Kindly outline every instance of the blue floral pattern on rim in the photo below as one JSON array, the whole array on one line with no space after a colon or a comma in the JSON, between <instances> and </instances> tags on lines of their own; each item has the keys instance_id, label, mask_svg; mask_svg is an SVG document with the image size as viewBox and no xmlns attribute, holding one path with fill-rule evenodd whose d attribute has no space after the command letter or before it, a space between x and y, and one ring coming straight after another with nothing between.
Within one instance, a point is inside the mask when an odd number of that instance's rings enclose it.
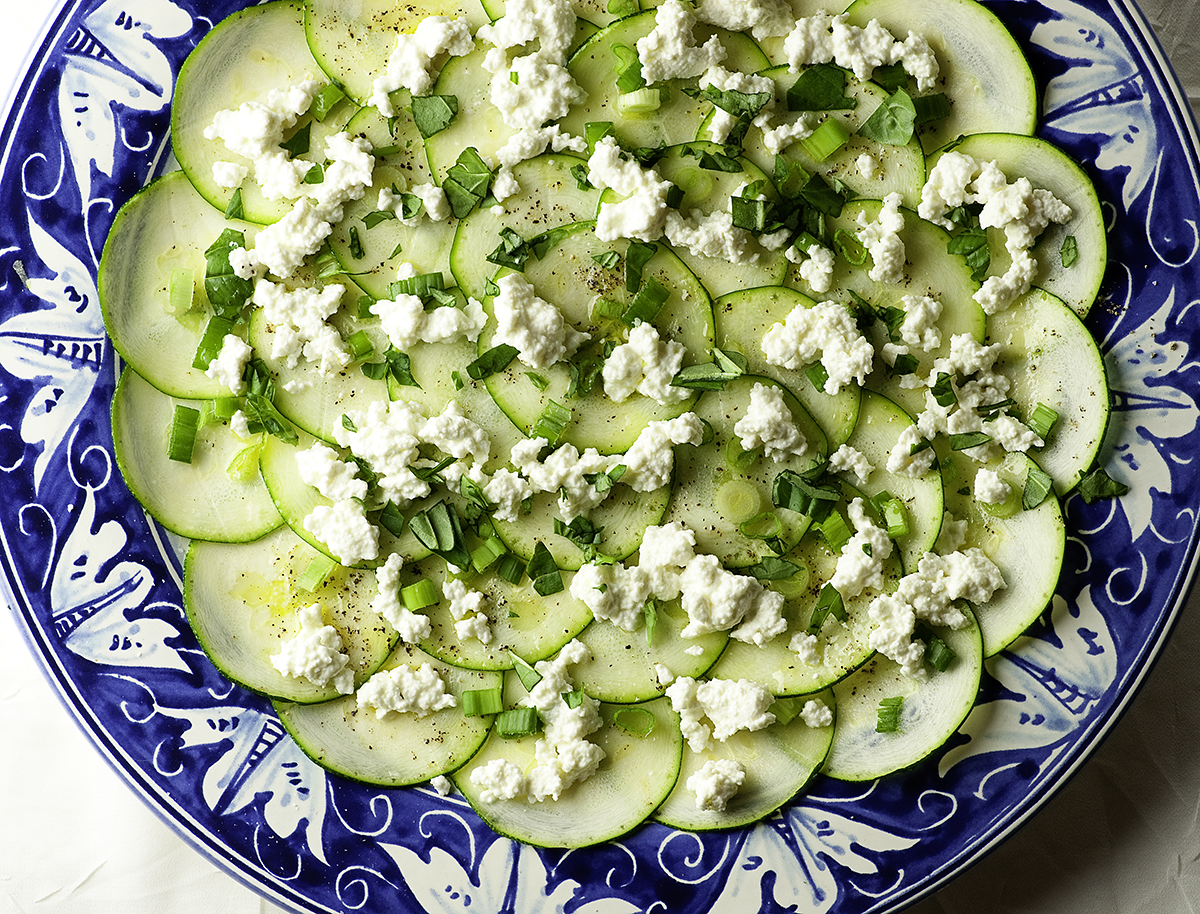
<instances>
[{"instance_id":1,"label":"blue floral pattern on rim","mask_svg":"<svg viewBox=\"0 0 1200 914\"><path fill-rule=\"evenodd\" d=\"M1036 629L988 662L981 699L956 738L927 763L874 784L854 785L823 778L768 822L728 833L686 834L650 823L618 842L582 851L539 851L493 835L462 800L425 789L383 790L328 776L287 738L268 702L231 685L208 663L189 631L180 603L180 544L150 521L122 484L113 459L108 407L120 366L103 332L95 278L105 235L120 204L171 164L168 129L174 75L196 41L245 0L69 0L60 11L18 90L0 139L0 389L0 533L6 582L38 659L102 752L195 845L274 900L299 910L464 910L617 914L684 908L693 911L793 910L810 914L896 911L937 887L1020 825L1086 757L1129 700L1170 630L1195 563L1198 409L1189 372L1196 367L1200 205L1195 128L1170 71L1140 13L1129 2L990 3L1026 48L1045 92L1043 133L1073 153L1094 174L1111 227L1110 276L1088 323L1101 341L1117 405L1104 454L1113 473L1132 488L1124 499L1090 506L1075 496L1066 503L1070 532L1066 566L1051 608Z\"/></svg>"}]
</instances>

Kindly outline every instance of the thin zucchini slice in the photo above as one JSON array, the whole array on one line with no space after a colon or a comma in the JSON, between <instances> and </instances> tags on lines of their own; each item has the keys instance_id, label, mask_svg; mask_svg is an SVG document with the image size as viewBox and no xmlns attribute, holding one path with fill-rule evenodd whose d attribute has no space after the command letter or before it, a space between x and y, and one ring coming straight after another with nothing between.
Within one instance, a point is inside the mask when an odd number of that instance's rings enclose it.
<instances>
[{"instance_id":1,"label":"thin zucchini slice","mask_svg":"<svg viewBox=\"0 0 1200 914\"><path fill-rule=\"evenodd\" d=\"M236 460L246 460L246 452L261 448L261 436L252 442L239 439L226 424L206 423L198 430L191 463L184 463L168 458L168 441L176 405L203 412L205 405L202 401L181 401L161 393L128 367L117 384L112 407L114 453L127 486L147 511L166 528L179 535L195 539L240 542L255 540L279 526L282 520L257 470L257 456L250 459L252 474L247 478L229 467Z\"/></svg>"},{"instance_id":2,"label":"thin zucchini slice","mask_svg":"<svg viewBox=\"0 0 1200 914\"><path fill-rule=\"evenodd\" d=\"M989 342L1001 341L1005 347L994 369L1013 380L1011 394L1021 415L1029 418L1041 402L1055 410L1059 417L1043 447L1034 451L1038 465L1053 477L1056 492L1061 496L1071 489L1095 461L1108 426L1111 405L1104 359L1094 338L1075 313L1056 297L1036 287L1002 312L989 318Z\"/></svg>"},{"instance_id":3,"label":"thin zucchini slice","mask_svg":"<svg viewBox=\"0 0 1200 914\"><path fill-rule=\"evenodd\" d=\"M250 544L191 542L184 568L184 599L189 622L208 657L225 676L251 690L286 701L302 703L324 702L339 696L333 685L322 688L307 680L283 676L270 660L298 630L297 613L303 608L319 602L326 622L338 629L358 687L385 661L396 640L396 632L370 609L377 588L372 572L335 566L323 584L311 592L297 586L297 580L321 554L293 535L285 526Z\"/></svg>"},{"instance_id":4,"label":"thin zucchini slice","mask_svg":"<svg viewBox=\"0 0 1200 914\"><path fill-rule=\"evenodd\" d=\"M380 719L373 708L359 708L354 695L312 705L275 701L275 708L285 728L305 753L324 768L357 781L389 787L412 785L454 770L472 756L487 737L491 723L490 717L465 717L461 709L463 691L495 688L502 683L500 674L463 670L441 662L414 646L401 643L377 672L386 671L405 664L415 669L428 662L443 678L447 691L456 698L457 706L432 712L424 717L392 711Z\"/></svg>"},{"instance_id":5,"label":"thin zucchini slice","mask_svg":"<svg viewBox=\"0 0 1200 914\"><path fill-rule=\"evenodd\" d=\"M976 617L982 633L984 656L991 656L1008 645L1029 627L1049 604L1058 582L1065 550L1065 527L1059 502L1052 494L1033 509L1023 509L1021 501L1033 458L1017 451L989 464L981 464L960 452L949 452L950 462L943 462L947 510L952 516L968 520L965 548L981 548L1002 573L1006 586L994 593L989 602L977 610ZM985 505L973 497L975 475L984 467L995 471L1010 488L1009 497L999 505Z\"/></svg>"},{"instance_id":6,"label":"thin zucchini slice","mask_svg":"<svg viewBox=\"0 0 1200 914\"><path fill-rule=\"evenodd\" d=\"M538 373L546 385L536 384L525 365L516 359L505 369L486 378L487 389L516 426L528 433L551 401L570 407L573 414L563 439L581 450L593 446L603 453L625 452L650 421L673 418L685 412L694 400L690 398L666 405L637 393L623 403L614 402L597 389L582 397L568 397L573 381L566 361ZM611 300L622 313L632 299L620 270L601 267L591 256L598 251L616 250L624 256L626 241L604 245L591 234L591 222L577 225L540 259L530 258L525 267L525 276L540 297L558 307L571 326L592 333L592 342L584 344L576 358L597 353L606 339L621 343L629 328L618 320L596 322L594 307L598 298ZM643 270L643 279L653 278L671 293L653 322L661 338L677 341L685 346L684 365L707 360L713 333L710 299L700 282L674 254L660 245ZM491 348L495 323L490 295L483 303L490 319L478 342L481 354Z\"/></svg>"},{"instance_id":7,"label":"thin zucchini slice","mask_svg":"<svg viewBox=\"0 0 1200 914\"><path fill-rule=\"evenodd\" d=\"M705 391L694 411L714 429L713 441L696 447L681 447L677 451L672 499L663 523L679 521L695 533L697 551L717 555L725 567L732 569L757 563L765 556L783 554L796 545L809 527L809 517L772 506L772 486L776 477L786 469L801 474L828 456L826 434L787 388L768 378L744 376L729 383L724 390ZM760 448L744 452L734 426L747 412L754 386L778 386L794 423L808 444L804 456L766 457Z\"/></svg>"},{"instance_id":8,"label":"thin zucchini slice","mask_svg":"<svg viewBox=\"0 0 1200 914\"><path fill-rule=\"evenodd\" d=\"M224 212L234 192L219 185L213 175L213 163L227 161L248 164L245 158L227 149L220 139L207 139L204 134L219 111L236 108L247 101L265 101L271 89L286 90L310 78L326 85L329 81L310 52L303 25L304 4L298 0L278 0L236 12L220 22L189 55L180 71L171 108L171 128L174 153L185 173L203 197ZM298 157L317 163L324 159L324 136L338 132L354 112L354 106L344 102L321 121L302 116L293 131L310 130L310 152ZM278 220L293 207L290 200L267 200L254 180L247 180L242 187L242 204L248 220L265 224Z\"/></svg>"},{"instance_id":9,"label":"thin zucchini slice","mask_svg":"<svg viewBox=\"0 0 1200 914\"><path fill-rule=\"evenodd\" d=\"M474 0L458 0L450 4L442 0L398 3L392 0L305 0L304 28L311 53L331 79L360 104L366 104L372 93L374 76L385 72L398 34L412 32L429 15L443 15L453 18L466 18L473 32L488 21L482 6Z\"/></svg>"},{"instance_id":10,"label":"thin zucchini slice","mask_svg":"<svg viewBox=\"0 0 1200 914\"><path fill-rule=\"evenodd\" d=\"M1064 152L1041 138L998 132L966 137L955 149L980 161L994 161L1011 182L1020 177L1028 178L1033 187L1048 190L1071 208L1072 218L1062 225L1051 223L1038 238L1031 252L1038 265L1032 284L1059 297L1081 317L1086 316L1096 299L1107 268L1107 240L1105 219L1092 181L1080 165ZM1010 262L1001 230L989 229L989 242L992 258L989 274L1004 274ZM1064 266L1063 245L1068 237L1073 238L1078 257ZM936 164L936 157L930 159L930 169Z\"/></svg>"},{"instance_id":11,"label":"thin zucchini slice","mask_svg":"<svg viewBox=\"0 0 1200 914\"><path fill-rule=\"evenodd\" d=\"M119 211L104 248L98 274L98 292L106 328L120 356L151 384L170 396L206 400L228 392L223 385L192 365L210 314L202 292L206 266L204 250L227 228L245 232L249 245L257 228L247 222L227 221L222 212L209 205L180 171L159 178L128 201ZM172 283L190 274L196 290L193 308L181 314L169 312Z\"/></svg>"},{"instance_id":12,"label":"thin zucchini slice","mask_svg":"<svg viewBox=\"0 0 1200 914\"><path fill-rule=\"evenodd\" d=\"M959 630L936 628L935 632L956 655L944 673L928 669L921 679L906 676L895 662L878 654L862 668L833 687L837 702L837 723L831 748L823 769L827 775L846 781L869 781L913 765L940 748L960 726L975 703L983 666L982 642L978 626L973 622ZM902 698L899 727L896 732L876 732L881 700Z\"/></svg>"},{"instance_id":13,"label":"thin zucchini slice","mask_svg":"<svg viewBox=\"0 0 1200 914\"><path fill-rule=\"evenodd\" d=\"M790 370L767 362L762 350L762 339L775 323L783 322L795 306L813 307L817 302L798 291L784 286L769 286L732 292L714 302L718 347L741 353L748 361L750 374L773 378L786 386L800 401L826 433L830 453L846 441L855 427L859 409L860 390L855 384L846 387L832 396L815 387L802 370Z\"/></svg>"},{"instance_id":14,"label":"thin zucchini slice","mask_svg":"<svg viewBox=\"0 0 1200 914\"><path fill-rule=\"evenodd\" d=\"M932 152L960 136L1000 130L1031 135L1037 124L1039 101L1037 85L1023 51L1005 25L989 9L974 0L926 0L918 5L905 0L856 0L846 9L851 25L865 26L875 18L901 40L910 30L926 38L937 57L941 74L938 88L952 100L950 116L920 127L919 137L926 152Z\"/></svg>"},{"instance_id":15,"label":"thin zucchini slice","mask_svg":"<svg viewBox=\"0 0 1200 914\"><path fill-rule=\"evenodd\" d=\"M811 727L797 716L787 723L775 723L758 731L740 731L724 742L713 741L709 748L698 754L685 745L679 778L674 789L654 815L655 820L675 828L693 831L734 828L750 824L768 816L801 791L820 768L827 756L834 736L835 726ZM700 809L687 783L709 760L730 759L740 762L745 770L745 779L723 811ZM810 697L830 707L835 704L832 693L824 692ZM799 704L810 696L786 700Z\"/></svg>"},{"instance_id":16,"label":"thin zucchini slice","mask_svg":"<svg viewBox=\"0 0 1200 914\"><path fill-rule=\"evenodd\" d=\"M636 706L601 704L604 726L589 738L602 747L607 755L598 772L564 792L560 799L532 803L523 798L485 803L480 799L480 789L471 782L470 772L494 759L509 759L523 768L533 767L536 736L506 741L493 732L478 754L454 775L456 785L491 829L530 844L548 847L576 848L594 845L620 836L646 819L670 792L678 776L683 742L676 715L665 697ZM643 711L653 716L652 729L643 736L619 725L620 715L631 710Z\"/></svg>"}]
</instances>

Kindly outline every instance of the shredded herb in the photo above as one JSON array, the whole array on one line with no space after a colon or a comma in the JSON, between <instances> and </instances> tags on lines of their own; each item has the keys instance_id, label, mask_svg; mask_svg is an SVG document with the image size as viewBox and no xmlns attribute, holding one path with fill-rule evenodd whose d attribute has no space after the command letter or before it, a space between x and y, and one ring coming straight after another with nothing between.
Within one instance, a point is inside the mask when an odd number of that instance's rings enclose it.
<instances>
[{"instance_id":1,"label":"shredded herb","mask_svg":"<svg viewBox=\"0 0 1200 914\"><path fill-rule=\"evenodd\" d=\"M455 95L431 95L429 96L414 96L411 100L411 108L414 122L422 138L427 139L447 128L457 117L459 110L459 102Z\"/></svg>"}]
</instances>

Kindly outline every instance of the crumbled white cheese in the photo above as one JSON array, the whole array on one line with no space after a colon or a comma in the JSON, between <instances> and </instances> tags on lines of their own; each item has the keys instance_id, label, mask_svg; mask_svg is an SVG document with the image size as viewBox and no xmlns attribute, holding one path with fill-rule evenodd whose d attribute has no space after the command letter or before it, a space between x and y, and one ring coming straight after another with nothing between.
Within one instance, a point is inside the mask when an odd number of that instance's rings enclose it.
<instances>
[{"instance_id":1,"label":"crumbled white cheese","mask_svg":"<svg viewBox=\"0 0 1200 914\"><path fill-rule=\"evenodd\" d=\"M281 650L270 657L274 667L282 674L291 678L307 680L320 688L333 685L341 695L354 692L354 671L344 650L343 638L333 626L324 624L321 605L315 603L298 610L299 631L281 644Z\"/></svg>"},{"instance_id":2,"label":"crumbled white cheese","mask_svg":"<svg viewBox=\"0 0 1200 914\"><path fill-rule=\"evenodd\" d=\"M326 322L340 307L345 287L339 284L331 284L318 289L303 286L291 289L262 278L255 283L252 304L262 309L265 319L275 330L271 358L284 360L289 368L295 368L301 356L316 366L322 374L333 374L350 364L352 357L350 350L336 329Z\"/></svg>"},{"instance_id":3,"label":"crumbled white cheese","mask_svg":"<svg viewBox=\"0 0 1200 914\"><path fill-rule=\"evenodd\" d=\"M388 94L402 88L414 95L426 95L432 89L439 59L467 54L475 47L467 20L453 20L445 16L435 15L424 18L413 32L398 34L384 74L374 78L370 103L385 117L393 117L397 113Z\"/></svg>"},{"instance_id":4,"label":"crumbled white cheese","mask_svg":"<svg viewBox=\"0 0 1200 914\"><path fill-rule=\"evenodd\" d=\"M549 60L562 63L575 35L577 23L575 10L569 0L506 0L504 15L493 22L480 27L476 37L491 44L500 52L529 45L536 41L539 53ZM489 72L496 72L502 64L488 63ZM504 54L494 54L493 61L504 59Z\"/></svg>"},{"instance_id":5,"label":"crumbled white cheese","mask_svg":"<svg viewBox=\"0 0 1200 914\"><path fill-rule=\"evenodd\" d=\"M833 711L823 702L815 699L811 699L806 701L800 713L801 718L808 727L816 728L833 725Z\"/></svg>"},{"instance_id":6,"label":"crumbled white cheese","mask_svg":"<svg viewBox=\"0 0 1200 914\"><path fill-rule=\"evenodd\" d=\"M630 330L627 342L616 346L604 363L602 371L605 392L609 398L618 403L623 402L636 392L665 405L687 399L691 394L688 390L671 386L671 382L681 367L686 348L679 342L661 339L657 330L651 323L641 323Z\"/></svg>"},{"instance_id":7,"label":"crumbled white cheese","mask_svg":"<svg viewBox=\"0 0 1200 914\"><path fill-rule=\"evenodd\" d=\"M937 325L937 321L943 311L941 301L927 295L904 294L900 304L906 315L899 329L900 337L907 346L928 351L938 348L942 342L941 332Z\"/></svg>"},{"instance_id":8,"label":"crumbled white cheese","mask_svg":"<svg viewBox=\"0 0 1200 914\"><path fill-rule=\"evenodd\" d=\"M334 502L331 506L318 505L304 518L303 528L326 546L329 550L342 564L351 565L375 559L378 555L378 531L367 518L361 501L347 499Z\"/></svg>"},{"instance_id":9,"label":"crumbled white cheese","mask_svg":"<svg viewBox=\"0 0 1200 914\"><path fill-rule=\"evenodd\" d=\"M221 349L205 370L206 376L217 381L236 395L240 395L245 389L244 370L252 354L252 347L235 334L229 333L224 336Z\"/></svg>"},{"instance_id":10,"label":"crumbled white cheese","mask_svg":"<svg viewBox=\"0 0 1200 914\"><path fill-rule=\"evenodd\" d=\"M869 152L862 152L856 160L856 168L860 176L869 180L878 178L881 172L881 166L877 158Z\"/></svg>"},{"instance_id":11,"label":"crumbled white cheese","mask_svg":"<svg viewBox=\"0 0 1200 914\"><path fill-rule=\"evenodd\" d=\"M445 797L452 793L454 788L453 782L444 775L438 775L430 780L430 785L437 794L441 797Z\"/></svg>"},{"instance_id":12,"label":"crumbled white cheese","mask_svg":"<svg viewBox=\"0 0 1200 914\"><path fill-rule=\"evenodd\" d=\"M564 65L551 60L539 52L515 58L510 67L494 73L491 82L490 99L506 125L517 131L532 125L538 126L564 117L573 105L583 100L586 96Z\"/></svg>"},{"instance_id":13,"label":"crumbled white cheese","mask_svg":"<svg viewBox=\"0 0 1200 914\"><path fill-rule=\"evenodd\" d=\"M686 781L686 788L694 794L697 806L700 810L721 812L725 810L729 801L745 781L746 772L741 763L733 759L724 758L708 760L701 769L689 776Z\"/></svg>"},{"instance_id":14,"label":"crumbled white cheese","mask_svg":"<svg viewBox=\"0 0 1200 914\"><path fill-rule=\"evenodd\" d=\"M494 759L473 769L470 776L471 782L480 789L480 801L486 804L527 796L528 782L521 768L511 761L504 759Z\"/></svg>"},{"instance_id":15,"label":"crumbled white cheese","mask_svg":"<svg viewBox=\"0 0 1200 914\"><path fill-rule=\"evenodd\" d=\"M815 16L798 19L784 41L784 51L791 72L795 72L805 66L833 61L839 66L852 70L857 78L864 81L870 79L876 67L898 63L916 80L920 91L925 92L935 87L940 71L936 56L924 38L911 32L905 40L899 41L875 19L863 27L848 25L846 14L831 17L827 12L819 12Z\"/></svg>"},{"instance_id":16,"label":"crumbled white cheese","mask_svg":"<svg viewBox=\"0 0 1200 914\"><path fill-rule=\"evenodd\" d=\"M924 442L921 432L916 425L905 426L889 454L887 465L888 472L916 478L929 471L935 460L936 455L932 448L927 445L914 453L912 449Z\"/></svg>"},{"instance_id":17,"label":"crumbled white cheese","mask_svg":"<svg viewBox=\"0 0 1200 914\"><path fill-rule=\"evenodd\" d=\"M670 481L674 462L673 446L683 444L699 445L703 440L704 424L695 413L687 412L674 419L651 421L639 435L632 446L618 462L627 468L619 481L638 492L649 492L667 485Z\"/></svg>"},{"instance_id":18,"label":"crumbled white cheese","mask_svg":"<svg viewBox=\"0 0 1200 914\"><path fill-rule=\"evenodd\" d=\"M905 246L900 234L904 227L904 216L899 212L902 196L896 191L884 196L883 205L875 221L869 220L864 213L858 213L857 222L860 227L855 237L863 244L872 260L872 266L868 272L869 278L875 281L896 284L904 281Z\"/></svg>"},{"instance_id":19,"label":"crumbled white cheese","mask_svg":"<svg viewBox=\"0 0 1200 914\"><path fill-rule=\"evenodd\" d=\"M980 502L993 505L1002 503L1007 499L1011 491L1010 486L995 472L986 468L981 468L976 475L973 488L975 499Z\"/></svg>"},{"instance_id":20,"label":"crumbled white cheese","mask_svg":"<svg viewBox=\"0 0 1200 914\"><path fill-rule=\"evenodd\" d=\"M523 502L533 494L533 489L529 482L520 474L500 467L483 487L484 495L492 509L492 518L505 522L512 523L516 522Z\"/></svg>"},{"instance_id":21,"label":"crumbled white cheese","mask_svg":"<svg viewBox=\"0 0 1200 914\"><path fill-rule=\"evenodd\" d=\"M429 418L417 433L422 442L435 447L444 454L455 458L455 462L442 469L442 477L451 485L457 485L468 466L464 461L469 457L472 466L482 468L490 456L490 440L485 430L478 424L465 416L458 402L451 400L439 415Z\"/></svg>"},{"instance_id":22,"label":"crumbled white cheese","mask_svg":"<svg viewBox=\"0 0 1200 914\"><path fill-rule=\"evenodd\" d=\"M785 0L699 0L696 4L696 16L700 21L736 32L750 31L756 40L787 35L794 25L795 19L791 4Z\"/></svg>"},{"instance_id":23,"label":"crumbled white cheese","mask_svg":"<svg viewBox=\"0 0 1200 914\"><path fill-rule=\"evenodd\" d=\"M344 461L336 451L318 440L308 448L297 450L295 454L297 472L302 482L317 489L321 495L333 501L348 499L364 499L367 493L367 481L357 477L358 467L353 461Z\"/></svg>"},{"instance_id":24,"label":"crumbled white cheese","mask_svg":"<svg viewBox=\"0 0 1200 914\"><path fill-rule=\"evenodd\" d=\"M651 594L649 577L637 566L628 568L618 563L602 563L590 562L582 565L571 580L570 589L572 596L587 605L595 618L607 620L625 631L633 632L639 627L645 615L645 608Z\"/></svg>"},{"instance_id":25,"label":"crumbled white cheese","mask_svg":"<svg viewBox=\"0 0 1200 914\"><path fill-rule=\"evenodd\" d=\"M779 461L802 456L808 452L808 444L783 396L783 389L778 386L756 382L751 390L750 402L744 415L737 420L734 430L744 450L753 450L762 447L768 460Z\"/></svg>"},{"instance_id":26,"label":"crumbled white cheese","mask_svg":"<svg viewBox=\"0 0 1200 914\"><path fill-rule=\"evenodd\" d=\"M399 598L399 578L403 565L403 557L398 553L391 553L384 564L375 569L377 591L371 603L372 610L392 626L400 636L400 640L406 643L417 643L430 636L431 630L431 623L428 617L423 614L414 613L402 604Z\"/></svg>"},{"instance_id":27,"label":"crumbled white cheese","mask_svg":"<svg viewBox=\"0 0 1200 914\"><path fill-rule=\"evenodd\" d=\"M636 46L642 69L642 75L648 85L667 79L697 77L726 58L726 51L716 36L711 37L701 46L696 46L693 32L696 22L694 13L679 0L664 0L655 11L655 28L646 36L638 39Z\"/></svg>"},{"instance_id":28,"label":"crumbled white cheese","mask_svg":"<svg viewBox=\"0 0 1200 914\"><path fill-rule=\"evenodd\" d=\"M516 348L521 362L533 369L543 369L572 355L589 336L573 328L554 305L538 297L531 283L521 273L510 273L496 280L498 292L493 299L493 311L497 326L492 345L509 344Z\"/></svg>"},{"instance_id":29,"label":"crumbled white cheese","mask_svg":"<svg viewBox=\"0 0 1200 914\"><path fill-rule=\"evenodd\" d=\"M543 492L558 493L560 517L568 523L576 517L585 516L608 497L611 489L601 491L586 477L599 473L606 473L619 463L619 458L603 455L593 448L586 449L582 454L572 444L564 444L548 455L544 461L539 460L539 454L548 444L547 439L540 438L521 440L511 449L510 462L528 481L531 492Z\"/></svg>"},{"instance_id":30,"label":"crumbled white cheese","mask_svg":"<svg viewBox=\"0 0 1200 914\"><path fill-rule=\"evenodd\" d=\"M794 634L789 643L788 648L797 655L797 660L801 663L808 666L816 666L820 664L819 640L817 636L804 631L800 631Z\"/></svg>"},{"instance_id":31,"label":"crumbled white cheese","mask_svg":"<svg viewBox=\"0 0 1200 914\"><path fill-rule=\"evenodd\" d=\"M622 159L620 147L612 136L604 136L596 143L587 164L589 182L599 190L611 189L625 200L605 201L600 205L595 231L597 237L604 241L613 241L619 238L632 238L650 242L662 236L670 209L666 201L672 185L666 181L652 168L645 168L635 161Z\"/></svg>"},{"instance_id":32,"label":"crumbled white cheese","mask_svg":"<svg viewBox=\"0 0 1200 914\"><path fill-rule=\"evenodd\" d=\"M795 370L819 359L828 374L824 387L825 393L834 394L853 380L862 385L873 366L874 351L870 342L862 335L849 311L838 302L822 302L810 308L800 304L790 312L782 323L775 323L763 337L762 348L767 361L771 364Z\"/></svg>"},{"instance_id":33,"label":"crumbled white cheese","mask_svg":"<svg viewBox=\"0 0 1200 914\"><path fill-rule=\"evenodd\" d=\"M866 485L874 468L867 457L849 444L842 444L829 458L829 468L835 472L846 472L852 474L860 485Z\"/></svg>"},{"instance_id":34,"label":"crumbled white cheese","mask_svg":"<svg viewBox=\"0 0 1200 914\"><path fill-rule=\"evenodd\" d=\"M666 214L663 232L669 242L676 247L686 249L694 255L718 259L737 264L758 262L760 249L751 233L734 225L730 212L718 211L705 215L698 211L694 211L685 216L673 211Z\"/></svg>"},{"instance_id":35,"label":"crumbled white cheese","mask_svg":"<svg viewBox=\"0 0 1200 914\"><path fill-rule=\"evenodd\" d=\"M639 570L646 576L651 593L662 601L676 599L681 593L681 576L684 569L695 556L696 537L694 532L677 521L662 525L650 526L645 530L639 550Z\"/></svg>"},{"instance_id":36,"label":"crumbled white cheese","mask_svg":"<svg viewBox=\"0 0 1200 914\"><path fill-rule=\"evenodd\" d=\"M393 347L405 352L418 342L429 343L451 342L461 339L476 341L487 320L486 314L478 301L470 297L465 308L439 307L427 312L418 296L400 293L393 300L383 299L371 303L369 311L380 318L381 326Z\"/></svg>"},{"instance_id":37,"label":"crumbled white cheese","mask_svg":"<svg viewBox=\"0 0 1200 914\"><path fill-rule=\"evenodd\" d=\"M411 470L411 465L418 459L419 433L425 422L420 406L403 400L371 402L366 411L352 410L346 414L348 422L337 423L333 430L336 443L349 449L353 455L367 462L375 473L382 497L402 507L414 500L425 497L430 491L429 483L418 478Z\"/></svg>"},{"instance_id":38,"label":"crumbled white cheese","mask_svg":"<svg viewBox=\"0 0 1200 914\"><path fill-rule=\"evenodd\" d=\"M442 588L443 598L449 601L448 609L454 619L456 636L462 641L474 639L486 644L491 642L493 635L489 619L483 610L487 602L487 595L470 587L459 579L448 579Z\"/></svg>"},{"instance_id":39,"label":"crumbled white cheese","mask_svg":"<svg viewBox=\"0 0 1200 914\"><path fill-rule=\"evenodd\" d=\"M848 504L848 513L856 532L846 543L841 551L831 583L844 599L852 599L866 590L880 590L883 585L883 562L892 554L892 543L885 530L875 525L866 512L863 500L856 497Z\"/></svg>"},{"instance_id":40,"label":"crumbled white cheese","mask_svg":"<svg viewBox=\"0 0 1200 914\"><path fill-rule=\"evenodd\" d=\"M814 243L808 246L805 252L806 257L800 264L799 270L800 276L809 286L814 293L821 294L827 292L831 288L835 266L835 257L833 251L822 245Z\"/></svg>"},{"instance_id":41,"label":"crumbled white cheese","mask_svg":"<svg viewBox=\"0 0 1200 914\"><path fill-rule=\"evenodd\" d=\"M213 180L222 190L231 191L242 185L248 175L248 166L237 163L221 161L213 162L212 170Z\"/></svg>"},{"instance_id":42,"label":"crumbled white cheese","mask_svg":"<svg viewBox=\"0 0 1200 914\"><path fill-rule=\"evenodd\" d=\"M691 677L678 677L665 691L671 701L673 710L680 715L683 734L693 752L702 752L710 745L710 739L724 741L741 730L754 731L764 728L775 721L775 715L768 710L774 699L773 694L763 686L750 680L727 680L717 679L699 682Z\"/></svg>"},{"instance_id":43,"label":"crumbled white cheese","mask_svg":"<svg viewBox=\"0 0 1200 914\"><path fill-rule=\"evenodd\" d=\"M382 719L393 713L410 714L417 718L422 718L438 710L458 706L455 697L447 691L445 681L429 662L425 662L416 670L405 663L373 674L356 692L356 700L359 708L373 708L377 718Z\"/></svg>"}]
</instances>

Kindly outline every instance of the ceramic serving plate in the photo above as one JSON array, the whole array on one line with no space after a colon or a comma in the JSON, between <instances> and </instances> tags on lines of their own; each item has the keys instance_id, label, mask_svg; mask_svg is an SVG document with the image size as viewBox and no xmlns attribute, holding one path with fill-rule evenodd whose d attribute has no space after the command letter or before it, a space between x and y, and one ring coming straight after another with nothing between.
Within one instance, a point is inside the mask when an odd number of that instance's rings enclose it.
<instances>
[{"instance_id":1,"label":"ceramic serving plate","mask_svg":"<svg viewBox=\"0 0 1200 914\"><path fill-rule=\"evenodd\" d=\"M105 236L120 204L172 164L168 130L173 81L184 58L210 27L246 0L71 0L62 5L14 96L0 139L0 533L4 579L34 654L76 718L129 784L197 848L278 904L300 911L582 911L604 914L673 910L728 912L786 909L811 914L897 911L943 884L1016 829L1083 763L1130 700L1173 627L1195 564L1200 463L1194 353L1200 344L1200 203L1195 130L1184 99L1141 13L1124 1L990 2L1025 47L1043 89L1044 134L1083 161L1097 183L1111 230L1109 279L1088 321L1106 356L1116 408L1102 459L1130 494L1091 506L1070 498L1067 561L1051 610L1026 638L988 662L980 701L957 737L922 766L864 787L821 778L780 814L749 829L696 835L648 824L616 843L576 852L536 850L493 835L462 800L425 789L385 790L347 782L316 767L286 736L268 702L224 681L197 646L180 607L181 546L149 520L121 482L112 453L108 406L121 366L104 333L94 280Z\"/></svg>"}]
</instances>

